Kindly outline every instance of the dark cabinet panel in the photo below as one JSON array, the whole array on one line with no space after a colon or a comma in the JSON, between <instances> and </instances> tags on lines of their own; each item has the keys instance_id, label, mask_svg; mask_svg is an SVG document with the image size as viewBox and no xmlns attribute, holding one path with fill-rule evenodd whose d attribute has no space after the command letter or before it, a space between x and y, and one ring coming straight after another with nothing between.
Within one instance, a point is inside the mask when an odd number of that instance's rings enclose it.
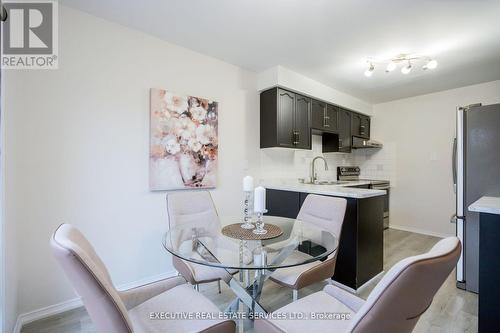
<instances>
[{"instance_id":1,"label":"dark cabinet panel","mask_svg":"<svg viewBox=\"0 0 500 333\"><path fill-rule=\"evenodd\" d=\"M296 148L311 149L311 135L310 131L311 107L311 99L307 97L303 96L297 94L295 104L295 132L294 143Z\"/></svg>"},{"instance_id":2,"label":"dark cabinet panel","mask_svg":"<svg viewBox=\"0 0 500 333\"><path fill-rule=\"evenodd\" d=\"M277 147L277 119L278 99L277 95L279 90L275 89L271 89L265 91L260 94L260 147L262 148Z\"/></svg>"},{"instance_id":3,"label":"dark cabinet panel","mask_svg":"<svg viewBox=\"0 0 500 333\"><path fill-rule=\"evenodd\" d=\"M338 131L338 107L333 105L328 104L326 109L325 124L325 129L336 132Z\"/></svg>"},{"instance_id":4,"label":"dark cabinet panel","mask_svg":"<svg viewBox=\"0 0 500 333\"><path fill-rule=\"evenodd\" d=\"M344 109L340 109L338 119L339 135L338 152L344 152L351 153L351 143L352 139L351 132L351 112Z\"/></svg>"},{"instance_id":5,"label":"dark cabinet panel","mask_svg":"<svg viewBox=\"0 0 500 333\"><path fill-rule=\"evenodd\" d=\"M300 199L300 194L301 193L297 192L278 190L266 190L266 207L268 211L265 215L277 216L291 218L295 219L298 215L301 204Z\"/></svg>"},{"instance_id":6,"label":"dark cabinet panel","mask_svg":"<svg viewBox=\"0 0 500 333\"><path fill-rule=\"evenodd\" d=\"M315 129L324 129L326 111L326 107L327 107L325 102L314 100L312 100L312 118L311 127Z\"/></svg>"},{"instance_id":7,"label":"dark cabinet panel","mask_svg":"<svg viewBox=\"0 0 500 333\"><path fill-rule=\"evenodd\" d=\"M315 100L312 100L312 118L311 127L317 130L329 132L338 132L338 107L327 103Z\"/></svg>"},{"instance_id":8,"label":"dark cabinet panel","mask_svg":"<svg viewBox=\"0 0 500 333\"><path fill-rule=\"evenodd\" d=\"M363 116L362 118L362 122L360 130L360 135L365 138L369 139L370 137L370 117L366 116Z\"/></svg>"},{"instance_id":9,"label":"dark cabinet panel","mask_svg":"<svg viewBox=\"0 0 500 333\"><path fill-rule=\"evenodd\" d=\"M383 270L383 196L362 199L346 198L347 205L339 242L336 266L333 279L353 289L357 289ZM266 194L266 204L268 211L267 215L296 218L304 201L309 194L307 193L267 189Z\"/></svg>"},{"instance_id":10,"label":"dark cabinet panel","mask_svg":"<svg viewBox=\"0 0 500 333\"><path fill-rule=\"evenodd\" d=\"M361 115L356 113L352 113L351 125L351 129L352 135L356 136L360 136L359 135L361 124Z\"/></svg>"},{"instance_id":11,"label":"dark cabinet panel","mask_svg":"<svg viewBox=\"0 0 500 333\"><path fill-rule=\"evenodd\" d=\"M479 321L478 326L479 332L492 332L497 331L500 324L500 318L498 310L500 306L500 287L499 283L500 275L499 255L500 251L500 215L485 213L480 213L479 222L480 224L479 231Z\"/></svg>"},{"instance_id":12,"label":"dark cabinet panel","mask_svg":"<svg viewBox=\"0 0 500 333\"><path fill-rule=\"evenodd\" d=\"M370 133L370 117L344 109L340 107L316 100L306 96L277 87L263 91L260 95L260 148L279 147L306 149L311 149L312 134L322 135L323 152L338 152L351 153L352 136L356 136L369 139Z\"/></svg>"},{"instance_id":13,"label":"dark cabinet panel","mask_svg":"<svg viewBox=\"0 0 500 333\"><path fill-rule=\"evenodd\" d=\"M311 99L307 97L279 88L273 88L260 93L260 148L279 147L306 149L311 149Z\"/></svg>"},{"instance_id":14,"label":"dark cabinet panel","mask_svg":"<svg viewBox=\"0 0 500 333\"><path fill-rule=\"evenodd\" d=\"M358 238L357 283L358 286L362 285L368 281L383 270L383 220L384 202L383 195L362 200L358 200Z\"/></svg>"},{"instance_id":15,"label":"dark cabinet panel","mask_svg":"<svg viewBox=\"0 0 500 333\"><path fill-rule=\"evenodd\" d=\"M356 113L352 113L352 127L351 125L352 136L356 136L369 139L370 135L370 118L367 116Z\"/></svg>"},{"instance_id":16,"label":"dark cabinet panel","mask_svg":"<svg viewBox=\"0 0 500 333\"><path fill-rule=\"evenodd\" d=\"M281 89L278 92L278 114L277 125L278 123L277 135L278 145L285 147L294 147L295 137L294 133L295 111L295 94Z\"/></svg>"},{"instance_id":17,"label":"dark cabinet panel","mask_svg":"<svg viewBox=\"0 0 500 333\"><path fill-rule=\"evenodd\" d=\"M334 133L323 132L322 137L322 152L324 153L335 152L339 152L339 135Z\"/></svg>"}]
</instances>

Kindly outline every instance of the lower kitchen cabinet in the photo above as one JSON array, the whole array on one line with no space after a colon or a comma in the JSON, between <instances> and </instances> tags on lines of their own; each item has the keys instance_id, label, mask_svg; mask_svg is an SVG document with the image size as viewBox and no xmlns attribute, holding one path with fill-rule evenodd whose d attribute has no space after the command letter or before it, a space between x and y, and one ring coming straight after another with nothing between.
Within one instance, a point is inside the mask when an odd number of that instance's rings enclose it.
<instances>
[{"instance_id":1,"label":"lower kitchen cabinet","mask_svg":"<svg viewBox=\"0 0 500 333\"><path fill-rule=\"evenodd\" d=\"M383 196L364 198L363 199L347 198L347 206L340 239L336 266L334 275L332 279L355 290L383 271ZM296 218L301 207L308 193L268 189L266 199L267 215Z\"/></svg>"}]
</instances>

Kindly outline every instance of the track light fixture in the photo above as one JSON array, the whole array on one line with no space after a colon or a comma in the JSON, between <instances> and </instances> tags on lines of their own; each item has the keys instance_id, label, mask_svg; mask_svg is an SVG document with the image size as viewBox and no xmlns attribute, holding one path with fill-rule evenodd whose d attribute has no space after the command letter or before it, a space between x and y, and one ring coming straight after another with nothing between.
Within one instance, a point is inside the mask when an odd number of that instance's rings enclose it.
<instances>
[{"instance_id":1,"label":"track light fixture","mask_svg":"<svg viewBox=\"0 0 500 333\"><path fill-rule=\"evenodd\" d=\"M371 63L369 63L369 66L364 73L365 76L367 77L371 77L375 68L373 64Z\"/></svg>"},{"instance_id":2,"label":"track light fixture","mask_svg":"<svg viewBox=\"0 0 500 333\"><path fill-rule=\"evenodd\" d=\"M433 60L429 60L422 68L425 70L430 69L434 69L436 68L438 64L436 60L432 59Z\"/></svg>"},{"instance_id":3,"label":"track light fixture","mask_svg":"<svg viewBox=\"0 0 500 333\"><path fill-rule=\"evenodd\" d=\"M401 68L401 73L406 75L410 73L412 69L412 66L410 61L409 60L407 66Z\"/></svg>"},{"instance_id":4,"label":"track light fixture","mask_svg":"<svg viewBox=\"0 0 500 333\"><path fill-rule=\"evenodd\" d=\"M421 68L424 70L432 70L436 68L438 64L437 60L434 59L427 56L406 54L400 54L392 58L384 60L380 60L368 59L367 61L368 67L363 74L368 77L372 76L377 65L381 65L386 67L385 72L389 73L395 70L400 64L404 64L401 68L401 73L406 75L410 73L413 68L413 64L418 63L424 62Z\"/></svg>"},{"instance_id":5,"label":"track light fixture","mask_svg":"<svg viewBox=\"0 0 500 333\"><path fill-rule=\"evenodd\" d=\"M390 72L396 69L397 67L396 63L392 61L390 61L387 66L386 68L386 72Z\"/></svg>"}]
</instances>

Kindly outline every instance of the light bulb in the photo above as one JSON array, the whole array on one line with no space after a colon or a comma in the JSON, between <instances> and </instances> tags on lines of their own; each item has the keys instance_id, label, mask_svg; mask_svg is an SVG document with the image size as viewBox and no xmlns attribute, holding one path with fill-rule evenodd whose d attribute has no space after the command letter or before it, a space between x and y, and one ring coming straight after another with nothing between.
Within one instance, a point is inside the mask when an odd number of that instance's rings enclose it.
<instances>
[{"instance_id":1,"label":"light bulb","mask_svg":"<svg viewBox=\"0 0 500 333\"><path fill-rule=\"evenodd\" d=\"M438 62L434 59L430 60L423 66L424 71L426 69L431 69L431 70L436 68L438 64Z\"/></svg>"},{"instance_id":2,"label":"light bulb","mask_svg":"<svg viewBox=\"0 0 500 333\"><path fill-rule=\"evenodd\" d=\"M374 65L370 63L370 65L368 69L364 72L364 75L367 77L371 77L373 73L374 69Z\"/></svg>"},{"instance_id":3,"label":"light bulb","mask_svg":"<svg viewBox=\"0 0 500 333\"><path fill-rule=\"evenodd\" d=\"M409 62L407 63L409 64L401 69L402 74L407 74L411 72L412 68L411 63Z\"/></svg>"},{"instance_id":4,"label":"light bulb","mask_svg":"<svg viewBox=\"0 0 500 333\"><path fill-rule=\"evenodd\" d=\"M386 72L390 72L394 70L395 68L396 70L397 65L392 61L390 62L389 63L386 68Z\"/></svg>"}]
</instances>

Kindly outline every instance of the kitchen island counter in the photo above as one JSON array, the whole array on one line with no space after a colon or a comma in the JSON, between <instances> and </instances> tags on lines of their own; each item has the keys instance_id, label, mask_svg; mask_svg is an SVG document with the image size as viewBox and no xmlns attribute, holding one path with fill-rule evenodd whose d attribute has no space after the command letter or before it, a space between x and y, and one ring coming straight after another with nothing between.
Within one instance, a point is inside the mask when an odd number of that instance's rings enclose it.
<instances>
[{"instance_id":1,"label":"kitchen island counter","mask_svg":"<svg viewBox=\"0 0 500 333\"><path fill-rule=\"evenodd\" d=\"M260 183L267 188L266 201L267 215L296 218L307 196L315 194L320 195L346 198L347 204L339 244L336 266L333 280L352 291L356 290L383 271L383 238L384 198L385 190L375 190L352 188L335 185L320 185L276 183L272 186L270 182ZM350 186L355 182L349 182ZM360 181L356 185L362 185Z\"/></svg>"},{"instance_id":2,"label":"kitchen island counter","mask_svg":"<svg viewBox=\"0 0 500 333\"><path fill-rule=\"evenodd\" d=\"M283 180L267 181L261 181L261 185L268 189L298 192L331 196L360 199L385 195L387 191L383 190L356 188L351 187L353 186L358 186L369 185L371 181L351 181L343 184L327 185L304 184L293 180Z\"/></svg>"}]
</instances>

